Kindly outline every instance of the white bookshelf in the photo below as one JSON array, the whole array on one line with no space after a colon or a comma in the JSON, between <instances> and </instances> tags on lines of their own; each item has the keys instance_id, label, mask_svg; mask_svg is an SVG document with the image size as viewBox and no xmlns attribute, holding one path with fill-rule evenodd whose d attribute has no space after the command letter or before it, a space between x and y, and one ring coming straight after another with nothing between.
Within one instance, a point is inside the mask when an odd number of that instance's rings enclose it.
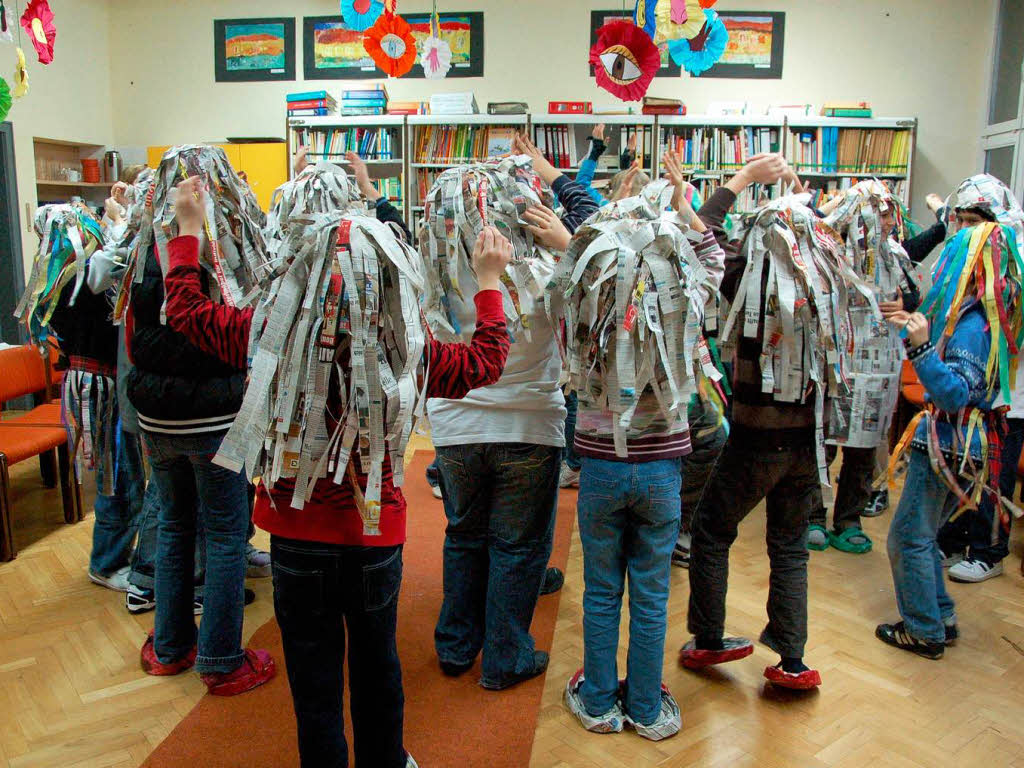
<instances>
[{"instance_id":1,"label":"white bookshelf","mask_svg":"<svg viewBox=\"0 0 1024 768\"><path fill-rule=\"evenodd\" d=\"M641 157L644 172L651 173L651 163L656 162L656 120L654 116L645 115L543 114L530 114L531 139L556 167L568 175L574 175L590 150L590 137L595 125L603 122L606 127L606 151L599 162L595 173L597 177L614 175L620 171L620 157L626 145L629 135L635 133L638 137L638 153Z\"/></svg>"}]
</instances>

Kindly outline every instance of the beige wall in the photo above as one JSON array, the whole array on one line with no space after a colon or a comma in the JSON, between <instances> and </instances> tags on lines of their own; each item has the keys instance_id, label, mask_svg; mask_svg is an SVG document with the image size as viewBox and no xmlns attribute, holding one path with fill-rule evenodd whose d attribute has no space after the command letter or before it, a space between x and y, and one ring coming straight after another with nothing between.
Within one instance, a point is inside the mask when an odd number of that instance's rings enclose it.
<instances>
[{"instance_id":1,"label":"beige wall","mask_svg":"<svg viewBox=\"0 0 1024 768\"><path fill-rule=\"evenodd\" d=\"M14 132L24 261L30 265L38 243L36 236L26 230L32 219L26 219L26 203L35 208L36 196L33 136L106 145L112 143L114 138L110 72L110 0L50 0L58 30L54 62L46 66L39 64L30 42L23 32L22 37L30 79L30 90L27 96L15 103L7 119L12 122ZM8 81L14 67L13 48L0 44L3 68L0 72Z\"/></svg>"}]
</instances>

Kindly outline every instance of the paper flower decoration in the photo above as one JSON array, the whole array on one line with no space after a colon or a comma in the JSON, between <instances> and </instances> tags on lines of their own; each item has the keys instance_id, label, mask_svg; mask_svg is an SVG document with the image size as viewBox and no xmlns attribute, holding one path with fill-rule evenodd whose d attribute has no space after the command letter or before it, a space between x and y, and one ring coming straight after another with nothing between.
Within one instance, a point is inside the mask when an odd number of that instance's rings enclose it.
<instances>
[{"instance_id":1,"label":"paper flower decoration","mask_svg":"<svg viewBox=\"0 0 1024 768\"><path fill-rule=\"evenodd\" d=\"M590 49L590 63L594 68L597 85L625 101L638 101L644 96L660 65L660 53L650 38L641 28L627 20L617 20L606 23L599 29L597 43Z\"/></svg>"},{"instance_id":2,"label":"paper flower decoration","mask_svg":"<svg viewBox=\"0 0 1024 768\"><path fill-rule=\"evenodd\" d=\"M637 0L634 15L636 25L642 27L657 45L667 40L688 39L698 35L704 23L704 18L699 0Z\"/></svg>"},{"instance_id":3,"label":"paper flower decoration","mask_svg":"<svg viewBox=\"0 0 1024 768\"><path fill-rule=\"evenodd\" d=\"M718 0L699 0L701 8L706 9L711 8Z\"/></svg>"},{"instance_id":4,"label":"paper flower decoration","mask_svg":"<svg viewBox=\"0 0 1024 768\"><path fill-rule=\"evenodd\" d=\"M29 35L37 52L39 63L48 64L53 61L53 51L57 32L54 22L54 15L48 4L47 0L31 0L21 18L21 25Z\"/></svg>"},{"instance_id":5,"label":"paper flower decoration","mask_svg":"<svg viewBox=\"0 0 1024 768\"><path fill-rule=\"evenodd\" d=\"M424 70L424 74L427 79L443 79L451 68L452 54L449 42L437 37L428 37L423 41L420 62Z\"/></svg>"},{"instance_id":6,"label":"paper flower decoration","mask_svg":"<svg viewBox=\"0 0 1024 768\"><path fill-rule=\"evenodd\" d=\"M16 49L18 61L14 74L14 84L13 95L15 99L20 99L28 93L29 89L29 82L25 56L23 51L20 47Z\"/></svg>"},{"instance_id":7,"label":"paper flower decoration","mask_svg":"<svg viewBox=\"0 0 1024 768\"><path fill-rule=\"evenodd\" d=\"M0 42L13 42L13 22L11 18L9 10L3 0L0 0Z\"/></svg>"},{"instance_id":8,"label":"paper flower decoration","mask_svg":"<svg viewBox=\"0 0 1024 768\"><path fill-rule=\"evenodd\" d=\"M0 78L0 122L5 120L11 108L13 103L10 89L6 81L2 78Z\"/></svg>"},{"instance_id":9,"label":"paper flower decoration","mask_svg":"<svg viewBox=\"0 0 1024 768\"><path fill-rule=\"evenodd\" d=\"M716 12L707 8L703 12L707 19L699 35L689 40L670 41L669 52L673 60L693 76L698 76L709 69L720 60L725 51L729 38L728 31Z\"/></svg>"},{"instance_id":10,"label":"paper flower decoration","mask_svg":"<svg viewBox=\"0 0 1024 768\"><path fill-rule=\"evenodd\" d=\"M383 3L378 0L341 0L341 11L345 24L354 31L364 31L370 28L377 21L384 9Z\"/></svg>"},{"instance_id":11,"label":"paper flower decoration","mask_svg":"<svg viewBox=\"0 0 1024 768\"><path fill-rule=\"evenodd\" d=\"M377 19L376 23L365 32L363 42L365 50L381 70L393 77L399 77L407 73L416 61L416 46L409 24L400 16L386 12Z\"/></svg>"}]
</instances>

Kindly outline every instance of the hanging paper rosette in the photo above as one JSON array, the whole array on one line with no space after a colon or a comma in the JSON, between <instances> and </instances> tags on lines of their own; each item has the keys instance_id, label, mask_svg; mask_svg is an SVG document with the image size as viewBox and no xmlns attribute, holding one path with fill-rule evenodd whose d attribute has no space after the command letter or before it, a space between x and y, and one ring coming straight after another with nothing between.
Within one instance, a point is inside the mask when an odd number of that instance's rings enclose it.
<instances>
[{"instance_id":1,"label":"hanging paper rosette","mask_svg":"<svg viewBox=\"0 0 1024 768\"><path fill-rule=\"evenodd\" d=\"M28 93L29 89L29 82L24 51L19 47L16 51L18 61L14 73L14 82L13 95L15 99L20 99Z\"/></svg>"},{"instance_id":2,"label":"hanging paper rosette","mask_svg":"<svg viewBox=\"0 0 1024 768\"><path fill-rule=\"evenodd\" d=\"M716 4L717 0L699 0L701 8L706 9L710 8Z\"/></svg>"},{"instance_id":3,"label":"hanging paper rosette","mask_svg":"<svg viewBox=\"0 0 1024 768\"><path fill-rule=\"evenodd\" d=\"M12 106L13 102L10 89L6 81L2 78L0 78L0 122L5 120Z\"/></svg>"},{"instance_id":4,"label":"hanging paper rosette","mask_svg":"<svg viewBox=\"0 0 1024 768\"><path fill-rule=\"evenodd\" d=\"M379 0L341 0L341 11L345 24L354 31L364 31L370 28L377 21L384 9L383 3Z\"/></svg>"},{"instance_id":5,"label":"hanging paper rosette","mask_svg":"<svg viewBox=\"0 0 1024 768\"><path fill-rule=\"evenodd\" d=\"M598 39L590 51L590 62L594 69L598 86L625 101L638 101L644 96L660 65L660 53L648 35L639 27L629 21L618 20L606 23L598 31Z\"/></svg>"},{"instance_id":6,"label":"hanging paper rosette","mask_svg":"<svg viewBox=\"0 0 1024 768\"><path fill-rule=\"evenodd\" d=\"M724 54L729 38L728 31L716 12L707 8L703 13L706 17L706 22L700 33L692 39L669 42L669 52L673 60L693 76L698 76L716 64Z\"/></svg>"},{"instance_id":7,"label":"hanging paper rosette","mask_svg":"<svg viewBox=\"0 0 1024 768\"><path fill-rule=\"evenodd\" d=\"M409 24L400 16L386 11L378 19L375 24L366 31L363 38L364 48L379 68L391 77L399 77L409 72L416 60L416 46Z\"/></svg>"},{"instance_id":8,"label":"hanging paper rosette","mask_svg":"<svg viewBox=\"0 0 1024 768\"><path fill-rule=\"evenodd\" d=\"M9 10L3 0L0 0L0 42L13 42L14 25Z\"/></svg>"},{"instance_id":9,"label":"hanging paper rosette","mask_svg":"<svg viewBox=\"0 0 1024 768\"><path fill-rule=\"evenodd\" d=\"M431 18L431 35L422 42L420 62L426 79L443 79L451 68L452 52L449 43L440 37L440 22L435 8Z\"/></svg>"},{"instance_id":10,"label":"hanging paper rosette","mask_svg":"<svg viewBox=\"0 0 1024 768\"><path fill-rule=\"evenodd\" d=\"M634 15L634 20L637 26L642 27L657 46L667 40L687 39L698 35L705 22L699 0L637 0Z\"/></svg>"},{"instance_id":11,"label":"hanging paper rosette","mask_svg":"<svg viewBox=\"0 0 1024 768\"><path fill-rule=\"evenodd\" d=\"M39 62L47 65L53 61L53 53L57 30L54 24L54 15L48 4L47 0L31 0L21 18L21 25L29 35L36 50Z\"/></svg>"}]
</instances>

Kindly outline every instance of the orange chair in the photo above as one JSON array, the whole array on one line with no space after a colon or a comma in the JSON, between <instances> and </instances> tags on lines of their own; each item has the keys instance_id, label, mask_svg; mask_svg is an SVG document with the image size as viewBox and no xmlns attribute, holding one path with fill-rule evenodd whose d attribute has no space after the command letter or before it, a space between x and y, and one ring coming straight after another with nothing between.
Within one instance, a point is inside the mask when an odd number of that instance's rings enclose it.
<instances>
[{"instance_id":1,"label":"orange chair","mask_svg":"<svg viewBox=\"0 0 1024 768\"><path fill-rule=\"evenodd\" d=\"M73 468L68 450L66 431L62 423L60 402L52 402L53 384L49 375L49 365L38 348L28 345L0 350L0 404L31 394L39 404L27 413L0 420L0 561L12 560L17 554L12 535L9 466L39 455L42 480L48 488L60 484L65 520L70 524L82 519L80 489L73 475Z\"/></svg>"},{"instance_id":2,"label":"orange chair","mask_svg":"<svg viewBox=\"0 0 1024 768\"><path fill-rule=\"evenodd\" d=\"M923 408L925 391L917 376L912 364L905 360L902 365L900 381L900 396L897 403L896 412L890 436L890 452L895 447L915 412Z\"/></svg>"}]
</instances>

